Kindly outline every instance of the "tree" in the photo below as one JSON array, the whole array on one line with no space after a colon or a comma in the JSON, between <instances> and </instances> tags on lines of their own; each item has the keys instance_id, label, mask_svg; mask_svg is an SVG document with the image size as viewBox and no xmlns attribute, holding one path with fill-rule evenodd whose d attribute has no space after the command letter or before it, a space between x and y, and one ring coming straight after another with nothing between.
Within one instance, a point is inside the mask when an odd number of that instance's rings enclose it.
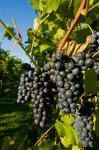
<instances>
[{"instance_id":1,"label":"tree","mask_svg":"<svg viewBox=\"0 0 99 150\"><path fill-rule=\"evenodd\" d=\"M4 83L13 83L14 81L14 84L16 80L16 83L19 79L20 73L21 75L22 67L21 68L22 63L21 60L12 56L8 55L11 53L8 51L6 51L1 48L0 49L0 81L1 79L2 83L6 84Z\"/></svg>"}]
</instances>

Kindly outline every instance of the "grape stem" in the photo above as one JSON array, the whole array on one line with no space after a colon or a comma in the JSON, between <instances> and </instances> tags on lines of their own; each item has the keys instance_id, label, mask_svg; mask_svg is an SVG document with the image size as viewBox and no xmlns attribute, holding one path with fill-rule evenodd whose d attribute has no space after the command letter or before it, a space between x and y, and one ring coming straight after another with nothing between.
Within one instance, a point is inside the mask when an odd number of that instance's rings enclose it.
<instances>
[{"instance_id":1,"label":"grape stem","mask_svg":"<svg viewBox=\"0 0 99 150\"><path fill-rule=\"evenodd\" d=\"M22 37L18 27L14 19L15 18L11 18L15 28L19 38L20 42L22 42Z\"/></svg>"},{"instance_id":2,"label":"grape stem","mask_svg":"<svg viewBox=\"0 0 99 150\"><path fill-rule=\"evenodd\" d=\"M94 32L89 24L86 23L86 24L90 30L93 35Z\"/></svg>"},{"instance_id":3,"label":"grape stem","mask_svg":"<svg viewBox=\"0 0 99 150\"><path fill-rule=\"evenodd\" d=\"M94 8L99 6L99 2L98 1L95 5L90 8L88 12L92 11Z\"/></svg>"},{"instance_id":4,"label":"grape stem","mask_svg":"<svg viewBox=\"0 0 99 150\"><path fill-rule=\"evenodd\" d=\"M54 128L55 124L53 124L45 133L44 132L42 136L41 134L41 136L35 144L35 145L30 148L32 148L36 146L37 146L37 144L41 142L44 137L45 139L45 137L50 131L51 130Z\"/></svg>"},{"instance_id":5,"label":"grape stem","mask_svg":"<svg viewBox=\"0 0 99 150\"><path fill-rule=\"evenodd\" d=\"M99 51L98 51L91 57L94 57L99 54Z\"/></svg>"},{"instance_id":6,"label":"grape stem","mask_svg":"<svg viewBox=\"0 0 99 150\"><path fill-rule=\"evenodd\" d=\"M82 12L81 14L82 10L86 9L84 8L88 6L86 6L87 0L83 0L81 4L75 17L72 23L71 24L70 28L69 29L65 35L64 36L62 40L62 42L61 40L57 49L57 52L61 52L61 51L64 46L66 42L73 30L78 20L82 14Z\"/></svg>"},{"instance_id":7,"label":"grape stem","mask_svg":"<svg viewBox=\"0 0 99 150\"><path fill-rule=\"evenodd\" d=\"M43 21L44 23L46 19L47 21L47 18L51 15L49 14L43 18L39 24L35 32L39 32L38 31L40 27L43 23Z\"/></svg>"}]
</instances>

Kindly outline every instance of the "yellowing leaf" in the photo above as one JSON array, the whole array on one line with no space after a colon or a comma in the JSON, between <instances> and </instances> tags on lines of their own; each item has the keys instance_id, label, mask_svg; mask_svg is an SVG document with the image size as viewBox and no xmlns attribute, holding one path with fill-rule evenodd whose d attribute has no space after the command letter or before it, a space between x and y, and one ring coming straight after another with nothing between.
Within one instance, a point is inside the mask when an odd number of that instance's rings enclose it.
<instances>
[{"instance_id":1,"label":"yellowing leaf","mask_svg":"<svg viewBox=\"0 0 99 150\"><path fill-rule=\"evenodd\" d=\"M60 137L64 137L65 135L65 128L64 123L61 122L57 120L55 124L55 127Z\"/></svg>"},{"instance_id":2,"label":"yellowing leaf","mask_svg":"<svg viewBox=\"0 0 99 150\"><path fill-rule=\"evenodd\" d=\"M59 28L56 32L55 36L54 34L54 39L57 40L63 37L63 36L65 32L63 29Z\"/></svg>"},{"instance_id":3,"label":"yellowing leaf","mask_svg":"<svg viewBox=\"0 0 99 150\"><path fill-rule=\"evenodd\" d=\"M62 121L67 125L72 125L74 121L74 117L71 115L65 115L67 114L61 116L61 121Z\"/></svg>"},{"instance_id":4,"label":"yellowing leaf","mask_svg":"<svg viewBox=\"0 0 99 150\"><path fill-rule=\"evenodd\" d=\"M67 122L64 123L60 121L57 120L56 125L55 123L55 127L60 137L61 141L61 143L66 147L67 147L71 145L76 145L80 142L78 142L78 137L76 132L72 126L70 125L72 124L64 124ZM64 120L63 117L62 119Z\"/></svg>"},{"instance_id":5,"label":"yellowing leaf","mask_svg":"<svg viewBox=\"0 0 99 150\"><path fill-rule=\"evenodd\" d=\"M66 126L65 131L65 136L64 137L60 137L62 143L65 147L69 147L71 145L78 144L78 138L76 134L74 129L70 126L67 128Z\"/></svg>"},{"instance_id":6,"label":"yellowing leaf","mask_svg":"<svg viewBox=\"0 0 99 150\"><path fill-rule=\"evenodd\" d=\"M81 150L81 149L78 145L74 145L72 148L72 150Z\"/></svg>"},{"instance_id":7,"label":"yellowing leaf","mask_svg":"<svg viewBox=\"0 0 99 150\"><path fill-rule=\"evenodd\" d=\"M69 147L71 145L71 141L66 137L60 138L61 139L61 143L65 146L63 147L67 147L65 148Z\"/></svg>"}]
</instances>

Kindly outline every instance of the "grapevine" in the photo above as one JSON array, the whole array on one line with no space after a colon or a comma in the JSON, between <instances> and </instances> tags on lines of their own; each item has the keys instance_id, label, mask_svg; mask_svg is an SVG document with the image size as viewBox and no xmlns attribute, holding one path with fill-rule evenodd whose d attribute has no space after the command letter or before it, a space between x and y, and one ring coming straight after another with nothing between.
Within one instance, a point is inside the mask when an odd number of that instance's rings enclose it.
<instances>
[{"instance_id":1,"label":"grapevine","mask_svg":"<svg viewBox=\"0 0 99 150\"><path fill-rule=\"evenodd\" d=\"M89 21L91 10L93 13L95 8L97 9L99 3L91 2L88 0L82 0L81 2L75 1L63 0L65 1L53 1L53 5L50 6L51 1L36 1L30 0L30 2L33 7L37 11L38 15L36 18L33 29L31 28L27 29L27 34L28 38L24 45L22 42L22 37L16 24L14 20L13 21L16 30L17 30L16 34L12 33L7 25L0 19L0 24L4 27L5 31L5 37L8 36L14 38L15 42L20 45L23 50L30 60L30 64L26 63L22 64L22 73L20 77L19 85L17 91L17 106L21 105L23 107L28 106L32 108L32 126L30 130L31 132L33 128L33 133L38 134L34 140L33 145L28 145L30 149L34 148L38 150L45 149L64 149L64 148L73 150L73 149L77 148L77 150L84 150L92 148L96 148L96 143L95 139L99 136L97 121L97 113L99 109L99 65L99 36L97 24L93 30L93 21L95 24L97 20L92 21L92 19ZM26 135L19 147L21 149L22 146L28 135ZM65 9L67 12L63 13ZM94 16L97 18L97 14Z\"/></svg>"}]
</instances>

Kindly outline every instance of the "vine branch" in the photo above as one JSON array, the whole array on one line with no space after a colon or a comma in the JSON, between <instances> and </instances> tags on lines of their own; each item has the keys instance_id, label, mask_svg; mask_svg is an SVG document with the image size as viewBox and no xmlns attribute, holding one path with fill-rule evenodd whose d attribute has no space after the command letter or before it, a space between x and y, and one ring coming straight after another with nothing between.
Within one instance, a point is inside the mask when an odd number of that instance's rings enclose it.
<instances>
[{"instance_id":1,"label":"vine branch","mask_svg":"<svg viewBox=\"0 0 99 150\"><path fill-rule=\"evenodd\" d=\"M36 30L36 33L40 27L43 23L50 15L49 14L43 18L39 24Z\"/></svg>"},{"instance_id":2,"label":"vine branch","mask_svg":"<svg viewBox=\"0 0 99 150\"><path fill-rule=\"evenodd\" d=\"M31 62L34 62L32 58L28 53L24 47L22 43L21 41L20 43L20 39L17 38L9 29L0 18L0 23L3 27L9 34L15 41L24 51L29 58Z\"/></svg>"},{"instance_id":3,"label":"vine branch","mask_svg":"<svg viewBox=\"0 0 99 150\"><path fill-rule=\"evenodd\" d=\"M15 18L11 18L14 25L19 38L20 42L22 42L22 37L20 33L19 29L14 19Z\"/></svg>"},{"instance_id":4,"label":"vine branch","mask_svg":"<svg viewBox=\"0 0 99 150\"><path fill-rule=\"evenodd\" d=\"M0 18L0 23L3 27L9 34L9 36L10 34L12 38L13 37L16 42L19 43L18 37L17 39L15 36L4 23Z\"/></svg>"},{"instance_id":5,"label":"vine branch","mask_svg":"<svg viewBox=\"0 0 99 150\"><path fill-rule=\"evenodd\" d=\"M91 57L94 57L99 54L99 51L98 51Z\"/></svg>"},{"instance_id":6,"label":"vine branch","mask_svg":"<svg viewBox=\"0 0 99 150\"><path fill-rule=\"evenodd\" d=\"M99 6L99 2L98 1L95 5L90 8L88 12L92 11L94 8Z\"/></svg>"},{"instance_id":7,"label":"vine branch","mask_svg":"<svg viewBox=\"0 0 99 150\"><path fill-rule=\"evenodd\" d=\"M82 10L84 10L86 6L87 0L83 0L81 4L75 17L74 20L71 25L68 31L64 36L62 40L59 44L58 49L57 47L57 52L61 52L62 48L63 48L66 42L73 30L79 18L82 14L82 12L81 14Z\"/></svg>"}]
</instances>

